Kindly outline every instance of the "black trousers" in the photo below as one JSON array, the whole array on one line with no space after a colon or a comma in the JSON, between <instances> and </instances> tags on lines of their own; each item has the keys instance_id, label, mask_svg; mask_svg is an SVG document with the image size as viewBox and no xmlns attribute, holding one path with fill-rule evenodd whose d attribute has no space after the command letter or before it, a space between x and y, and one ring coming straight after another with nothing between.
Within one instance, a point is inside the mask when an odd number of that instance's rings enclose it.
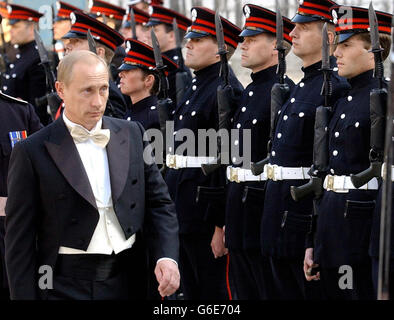
<instances>
[{"instance_id":1,"label":"black trousers","mask_svg":"<svg viewBox=\"0 0 394 320\"><path fill-rule=\"evenodd\" d=\"M125 300L129 299L136 300L142 300L146 299L146 264L137 253L138 251L134 247L117 254L108 255L94 254L72 255L59 255L57 261L54 272L53 281L53 289L46 290L48 300Z\"/></svg>"},{"instance_id":2,"label":"black trousers","mask_svg":"<svg viewBox=\"0 0 394 320\"><path fill-rule=\"evenodd\" d=\"M215 259L210 246L212 235L208 233L204 234L194 234L180 235L180 249L179 266L181 278L181 287L185 300L227 300L230 298L229 294L227 270L227 256L225 256Z\"/></svg>"},{"instance_id":3,"label":"black trousers","mask_svg":"<svg viewBox=\"0 0 394 320\"><path fill-rule=\"evenodd\" d=\"M10 299L8 286L8 282L6 270L5 259L5 247L4 243L5 229L5 217L1 215L0 220L0 300L8 300Z\"/></svg>"},{"instance_id":4,"label":"black trousers","mask_svg":"<svg viewBox=\"0 0 394 320\"><path fill-rule=\"evenodd\" d=\"M303 266L303 259L282 259L269 257L273 276L274 285L280 300L320 300L322 296L320 285L319 281L307 281L304 275Z\"/></svg>"},{"instance_id":5,"label":"black trousers","mask_svg":"<svg viewBox=\"0 0 394 320\"><path fill-rule=\"evenodd\" d=\"M233 298L241 300L267 300L269 295L272 297L274 289L271 267L268 259L263 257L261 253L261 248L256 249L240 250L229 250L230 262L229 275L231 279L230 286Z\"/></svg>"},{"instance_id":6,"label":"black trousers","mask_svg":"<svg viewBox=\"0 0 394 320\"><path fill-rule=\"evenodd\" d=\"M346 266L346 271L342 270L341 274L339 268L326 268L322 267L320 273L322 291L325 299L334 300L374 300L372 277L371 263L368 262L363 264ZM346 286L344 288L344 281Z\"/></svg>"}]
</instances>

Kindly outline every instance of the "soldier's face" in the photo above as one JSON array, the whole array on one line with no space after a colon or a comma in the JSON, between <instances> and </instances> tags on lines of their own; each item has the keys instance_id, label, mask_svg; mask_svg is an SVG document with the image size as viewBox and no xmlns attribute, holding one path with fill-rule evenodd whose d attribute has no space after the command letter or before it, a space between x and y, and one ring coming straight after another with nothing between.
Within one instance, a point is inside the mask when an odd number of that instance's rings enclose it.
<instances>
[{"instance_id":1,"label":"soldier's face","mask_svg":"<svg viewBox=\"0 0 394 320\"><path fill-rule=\"evenodd\" d=\"M365 42L360 39L356 36L353 36L347 40L343 42L338 44L333 56L337 57L338 74L343 77L350 79L362 73L374 68L374 56L372 52L368 52L370 48L366 47Z\"/></svg>"},{"instance_id":2,"label":"soldier's face","mask_svg":"<svg viewBox=\"0 0 394 320\"><path fill-rule=\"evenodd\" d=\"M267 68L268 67L277 64L277 52L275 49L276 45L276 41L274 37L266 34L267 33L262 33L257 35L248 37L244 37L244 40L241 45L242 54L241 57L241 66L251 69L254 73Z\"/></svg>"},{"instance_id":3,"label":"soldier's face","mask_svg":"<svg viewBox=\"0 0 394 320\"><path fill-rule=\"evenodd\" d=\"M34 25L26 22L24 21L18 21L18 22L12 25L10 29L11 41L12 44L19 44L19 45L27 43L33 40L34 40Z\"/></svg>"},{"instance_id":4,"label":"soldier's face","mask_svg":"<svg viewBox=\"0 0 394 320\"><path fill-rule=\"evenodd\" d=\"M59 21L56 21L53 26L54 38L56 40L58 40L62 38L71 28L71 21L69 20L63 20Z\"/></svg>"},{"instance_id":5,"label":"soldier's face","mask_svg":"<svg viewBox=\"0 0 394 320\"><path fill-rule=\"evenodd\" d=\"M69 83L59 82L56 83L56 88L59 95L65 104L65 111L67 118L73 122L81 125L90 131L102 117L105 110L109 92L109 76L107 68L101 63L95 60L90 64L83 62L78 62L74 65Z\"/></svg>"},{"instance_id":6,"label":"soldier's face","mask_svg":"<svg viewBox=\"0 0 394 320\"><path fill-rule=\"evenodd\" d=\"M89 48L88 41L85 39L74 39L72 38L65 41L65 53L66 55L72 52L72 51L85 50L89 50Z\"/></svg>"},{"instance_id":7,"label":"soldier's face","mask_svg":"<svg viewBox=\"0 0 394 320\"><path fill-rule=\"evenodd\" d=\"M137 68L137 69L126 70L119 73L120 81L120 89L122 94L129 95L133 95L140 94L144 95L144 99L149 93L149 88L147 87L146 80L141 69ZM138 101L133 100L134 103Z\"/></svg>"},{"instance_id":8,"label":"soldier's face","mask_svg":"<svg viewBox=\"0 0 394 320\"><path fill-rule=\"evenodd\" d=\"M140 24L137 24L136 27L136 32L137 40L138 40L147 44L151 46L150 30L151 29ZM121 28L119 32L121 33L124 38L131 38L133 37L131 28Z\"/></svg>"},{"instance_id":9,"label":"soldier's face","mask_svg":"<svg viewBox=\"0 0 394 320\"><path fill-rule=\"evenodd\" d=\"M186 45L186 52L185 65L188 67L198 71L215 63L219 61L220 59L219 55L217 54L218 48L217 44L212 37L208 36L206 37L189 39Z\"/></svg>"},{"instance_id":10,"label":"soldier's face","mask_svg":"<svg viewBox=\"0 0 394 320\"><path fill-rule=\"evenodd\" d=\"M292 46L294 54L303 60L317 61L321 60L322 34L321 27L320 29L321 24L318 22L310 22L306 23L296 23L294 28L289 35L293 38L293 46Z\"/></svg>"},{"instance_id":11,"label":"soldier's face","mask_svg":"<svg viewBox=\"0 0 394 320\"><path fill-rule=\"evenodd\" d=\"M165 52L169 50L174 49L172 47L174 43L174 33L173 31L167 32L166 26L164 24L160 24L152 27L158 40L160 46L161 52Z\"/></svg>"}]
</instances>

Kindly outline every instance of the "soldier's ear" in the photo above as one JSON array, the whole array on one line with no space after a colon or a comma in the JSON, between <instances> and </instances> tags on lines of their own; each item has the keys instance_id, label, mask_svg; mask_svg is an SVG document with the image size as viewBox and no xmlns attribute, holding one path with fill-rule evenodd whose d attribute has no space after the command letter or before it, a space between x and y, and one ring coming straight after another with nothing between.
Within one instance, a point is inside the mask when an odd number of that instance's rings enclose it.
<instances>
[{"instance_id":1,"label":"soldier's ear","mask_svg":"<svg viewBox=\"0 0 394 320\"><path fill-rule=\"evenodd\" d=\"M104 48L100 46L96 48L97 55L105 60L105 48Z\"/></svg>"}]
</instances>

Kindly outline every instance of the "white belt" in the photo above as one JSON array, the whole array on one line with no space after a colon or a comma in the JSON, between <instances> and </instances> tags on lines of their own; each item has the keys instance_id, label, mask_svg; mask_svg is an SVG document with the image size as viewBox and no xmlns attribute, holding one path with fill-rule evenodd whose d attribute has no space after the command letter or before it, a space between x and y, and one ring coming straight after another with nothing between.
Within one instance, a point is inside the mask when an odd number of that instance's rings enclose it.
<instances>
[{"instance_id":1,"label":"white belt","mask_svg":"<svg viewBox=\"0 0 394 320\"><path fill-rule=\"evenodd\" d=\"M5 209L7 198L8 197L0 197L0 216L5 216Z\"/></svg>"},{"instance_id":2,"label":"white belt","mask_svg":"<svg viewBox=\"0 0 394 320\"><path fill-rule=\"evenodd\" d=\"M173 155L167 154L166 157L166 165L170 168L176 169L185 168L200 168L202 164L206 164L214 162L216 158L214 157L195 157L191 156Z\"/></svg>"},{"instance_id":3,"label":"white belt","mask_svg":"<svg viewBox=\"0 0 394 320\"><path fill-rule=\"evenodd\" d=\"M298 180L309 179L310 177L308 173L310 169L311 168L305 167L283 167L275 165L268 164L264 166L264 174L267 178L268 179L275 181L280 180Z\"/></svg>"},{"instance_id":4,"label":"white belt","mask_svg":"<svg viewBox=\"0 0 394 320\"><path fill-rule=\"evenodd\" d=\"M227 169L227 179L232 182L237 182L237 183L249 181L266 181L267 179L266 175L263 173L257 176L253 175L252 171L250 169L246 169L237 167L228 166Z\"/></svg>"},{"instance_id":5,"label":"white belt","mask_svg":"<svg viewBox=\"0 0 394 320\"><path fill-rule=\"evenodd\" d=\"M353 184L351 180L350 176L337 176L327 175L324 181L323 187L328 191L331 191L339 193L348 193L350 189L351 190L355 189L364 190L377 190L378 188L378 180L375 178L371 179L367 184L365 184L359 188L356 188Z\"/></svg>"},{"instance_id":6,"label":"white belt","mask_svg":"<svg viewBox=\"0 0 394 320\"><path fill-rule=\"evenodd\" d=\"M383 163L382 167L382 171L381 174L382 178L384 178L386 171L386 163ZM392 165L391 168L392 169L391 172L391 181L394 182L394 165Z\"/></svg>"}]
</instances>

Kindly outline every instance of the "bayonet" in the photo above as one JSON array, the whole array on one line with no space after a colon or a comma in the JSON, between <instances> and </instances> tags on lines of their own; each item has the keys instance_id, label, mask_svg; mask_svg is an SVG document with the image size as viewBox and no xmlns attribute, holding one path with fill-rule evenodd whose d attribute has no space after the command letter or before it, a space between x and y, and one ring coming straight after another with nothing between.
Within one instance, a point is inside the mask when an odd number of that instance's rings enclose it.
<instances>
[{"instance_id":1,"label":"bayonet","mask_svg":"<svg viewBox=\"0 0 394 320\"><path fill-rule=\"evenodd\" d=\"M50 66L50 62L49 58L48 53L40 36L40 35L36 29L34 29L34 35L41 62L41 63L44 67L47 78L47 82L48 88L50 92L54 92L55 90L55 85L54 87L55 82L55 78L51 70Z\"/></svg>"},{"instance_id":2,"label":"bayonet","mask_svg":"<svg viewBox=\"0 0 394 320\"><path fill-rule=\"evenodd\" d=\"M133 8L130 8L130 22L132 33L132 38L136 40L137 40L136 24L135 15Z\"/></svg>"},{"instance_id":3,"label":"bayonet","mask_svg":"<svg viewBox=\"0 0 394 320\"><path fill-rule=\"evenodd\" d=\"M381 49L380 44L379 37L378 22L375 10L371 2L369 6L368 13L369 18L370 32L371 44L372 48L371 52L373 52L375 60L375 72L374 77L379 79L380 88L383 88L384 68L383 64L382 53L383 49Z\"/></svg>"},{"instance_id":4,"label":"bayonet","mask_svg":"<svg viewBox=\"0 0 394 320\"><path fill-rule=\"evenodd\" d=\"M322 30L322 66L320 70L323 72L323 78L324 76L323 85L321 91L321 95L325 97L325 107L329 107L329 99L332 94L332 89L331 74L333 70L331 69L330 62L330 45L328 35L327 23L325 23Z\"/></svg>"},{"instance_id":5,"label":"bayonet","mask_svg":"<svg viewBox=\"0 0 394 320\"><path fill-rule=\"evenodd\" d=\"M165 74L165 65L164 65L162 56L159 43L157 38L152 27L151 32L152 46L153 48L156 66L157 71L158 71L160 78L160 90L163 94L164 99L168 99L168 93L169 85L168 80Z\"/></svg>"},{"instance_id":6,"label":"bayonet","mask_svg":"<svg viewBox=\"0 0 394 320\"><path fill-rule=\"evenodd\" d=\"M278 52L278 62L277 73L279 76L279 82L280 84L284 84L284 76L286 72L286 66L285 53L286 49L283 42L283 20L281 12L279 6L277 6L276 23L276 38L277 44L276 49Z\"/></svg>"},{"instance_id":7,"label":"bayonet","mask_svg":"<svg viewBox=\"0 0 394 320\"><path fill-rule=\"evenodd\" d=\"M224 86L228 85L229 81L228 82L229 71L227 57L227 52L224 37L224 33L222 24L220 16L218 11L216 11L215 17L215 21L216 37L218 45L218 54L220 55L221 61L221 65L220 76L223 78L224 82Z\"/></svg>"},{"instance_id":8,"label":"bayonet","mask_svg":"<svg viewBox=\"0 0 394 320\"><path fill-rule=\"evenodd\" d=\"M177 49L181 49L182 47L182 42L180 38L179 28L177 22L175 18L173 20L173 29L175 37L176 43L176 47Z\"/></svg>"},{"instance_id":9,"label":"bayonet","mask_svg":"<svg viewBox=\"0 0 394 320\"><path fill-rule=\"evenodd\" d=\"M89 47L89 50L94 53L97 54L97 50L95 41L90 31L90 29L88 29L87 35L87 39Z\"/></svg>"}]
</instances>

